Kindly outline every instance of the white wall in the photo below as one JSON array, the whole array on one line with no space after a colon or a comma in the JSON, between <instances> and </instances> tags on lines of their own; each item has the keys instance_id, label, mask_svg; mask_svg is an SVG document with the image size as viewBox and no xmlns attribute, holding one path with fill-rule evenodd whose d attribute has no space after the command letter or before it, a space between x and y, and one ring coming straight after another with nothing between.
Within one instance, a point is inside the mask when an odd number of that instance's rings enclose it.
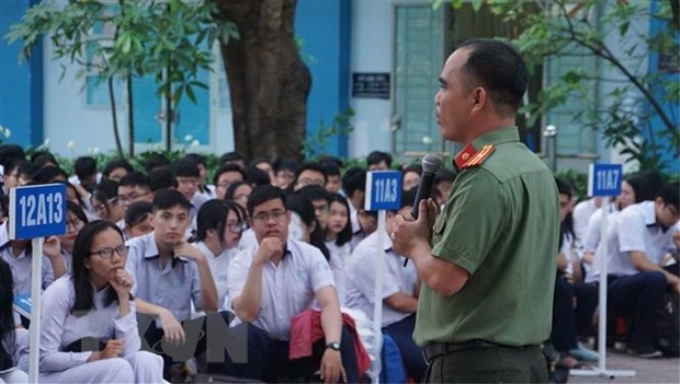
<instances>
[{"instance_id":1,"label":"white wall","mask_svg":"<svg viewBox=\"0 0 680 384\"><path fill-rule=\"evenodd\" d=\"M392 0L369 1L363 0L353 0L352 7L351 55L351 72L376 72L393 74L393 48L394 44L393 27L393 15L394 9ZM365 157L370 151L377 150L390 151L392 147L392 134L390 130L390 120L392 113L392 100L366 99L351 98L350 104L356 114L353 121L355 128L349 139L349 157ZM394 88L394 76L391 74L391 87Z\"/></svg>"}]
</instances>

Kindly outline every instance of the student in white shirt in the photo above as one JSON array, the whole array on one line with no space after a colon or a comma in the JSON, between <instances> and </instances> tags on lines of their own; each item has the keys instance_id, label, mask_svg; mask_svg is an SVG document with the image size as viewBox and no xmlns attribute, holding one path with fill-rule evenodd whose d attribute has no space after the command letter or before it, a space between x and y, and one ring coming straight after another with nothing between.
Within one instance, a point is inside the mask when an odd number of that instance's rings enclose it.
<instances>
[{"instance_id":1,"label":"student in white shirt","mask_svg":"<svg viewBox=\"0 0 680 384\"><path fill-rule=\"evenodd\" d=\"M197 230L194 245L205 255L217 289L218 302L219 310L230 310L230 305L227 295L227 277L229 265L235 254L239 239L246 226L234 201L211 199L202 206L197 215Z\"/></svg>"},{"instance_id":2,"label":"student in white shirt","mask_svg":"<svg viewBox=\"0 0 680 384\"><path fill-rule=\"evenodd\" d=\"M619 314L631 315L629 352L645 358L659 357L661 353L657 348L656 314L665 291L672 289L680 293L680 280L678 276L677 263L669 268L661 265L667 253L672 253L677 261L679 244L674 243L674 237L680 229L678 223L680 216L680 184L674 183L663 187L654 201L647 201L627 207L619 214L609 230L607 238L609 255L601 255L602 246L598 251L597 258L606 256L608 260L608 298L611 310Z\"/></svg>"},{"instance_id":3,"label":"student in white shirt","mask_svg":"<svg viewBox=\"0 0 680 384\"><path fill-rule=\"evenodd\" d=\"M353 342L348 330L343 326L332 272L328 263L320 251L311 245L288 238L288 227L292 213L286 209L287 197L281 189L270 185L256 187L249 199L248 206L251 222L259 243L259 248L250 248L238 253L230 265L228 277L228 294L232 301L232 309L244 324L240 329L246 328L248 336L248 358L246 364L230 364L226 370L229 374L261 380L272 379L283 373L292 378L310 375L319 370L323 382L358 382L358 368ZM321 308L321 320L324 337L313 349L313 356L303 361L289 361L290 330L293 317L309 308L316 300Z\"/></svg>"},{"instance_id":4,"label":"student in white shirt","mask_svg":"<svg viewBox=\"0 0 680 384\"><path fill-rule=\"evenodd\" d=\"M124 214L130 204L139 201L143 201L152 202L153 198L153 194L150 185L149 177L139 172L133 172L126 175L119 181L118 190L118 196L117 201L121 208ZM123 219L116 223L122 230L124 227L124 220Z\"/></svg>"},{"instance_id":5,"label":"student in white shirt","mask_svg":"<svg viewBox=\"0 0 680 384\"><path fill-rule=\"evenodd\" d=\"M118 203L118 197L117 193L118 183L111 180L105 179L96 186L90 197L90 204L92 207L92 211L99 219L117 222L124 218L124 211Z\"/></svg>"},{"instance_id":6,"label":"student in white shirt","mask_svg":"<svg viewBox=\"0 0 680 384\"><path fill-rule=\"evenodd\" d=\"M130 205L126 211L124 220L125 222L124 233L126 241L141 236L143 236L153 231L153 226L151 222L152 212L152 204L146 201L138 201Z\"/></svg>"},{"instance_id":7,"label":"student in white shirt","mask_svg":"<svg viewBox=\"0 0 680 384\"><path fill-rule=\"evenodd\" d=\"M329 224L325 231L326 245L330 253L330 263L336 284L341 305L344 306L346 302L346 264L351 252L352 227L349 218L349 203L345 197L337 193L331 195L330 214Z\"/></svg>"},{"instance_id":8,"label":"student in white shirt","mask_svg":"<svg viewBox=\"0 0 680 384\"><path fill-rule=\"evenodd\" d=\"M29 343L29 337L27 329L16 326L13 311L13 282L11 269L7 263L0 259L0 383L28 383L28 375L25 373L28 371Z\"/></svg>"},{"instance_id":9,"label":"student in white shirt","mask_svg":"<svg viewBox=\"0 0 680 384\"><path fill-rule=\"evenodd\" d=\"M130 293L134 282L133 277L124 270L128 248L124 244L122 233L113 223L105 221L95 221L85 226L76 239L73 254L73 273L56 280L43 294L43 309L39 369L41 382L67 383L82 382L111 383L157 383L162 381L162 358L151 353L140 351L141 344L136 319L134 302Z\"/></svg>"},{"instance_id":10,"label":"student in white shirt","mask_svg":"<svg viewBox=\"0 0 680 384\"><path fill-rule=\"evenodd\" d=\"M235 181L230 184L225 193L224 198L226 200L232 200L236 203L242 208L244 212L247 212L247 202L250 195L252 193L253 187L248 181Z\"/></svg>"},{"instance_id":11,"label":"student in white shirt","mask_svg":"<svg viewBox=\"0 0 680 384\"><path fill-rule=\"evenodd\" d=\"M205 198L207 200L213 199L217 197L216 195L215 186L206 184L207 170L207 165L205 157L199 154L195 153L190 153L185 156L184 159L189 160L197 164L199 170L199 174L198 193L202 194Z\"/></svg>"},{"instance_id":12,"label":"student in white shirt","mask_svg":"<svg viewBox=\"0 0 680 384\"><path fill-rule=\"evenodd\" d=\"M56 250L63 260L66 273L70 273L72 266L72 256L75 239L80 231L89 221L82 209L76 204L68 200L66 203L67 211L66 220L67 234L57 236L58 242L55 243L56 247L50 247L54 242L50 244L46 240L46 245L43 249L44 254L50 257Z\"/></svg>"},{"instance_id":13,"label":"student in white shirt","mask_svg":"<svg viewBox=\"0 0 680 384\"><path fill-rule=\"evenodd\" d=\"M404 264L405 258L392 250L392 241L388 234L394 230L394 219L396 215L410 213L417 189L402 192L401 209L397 211L387 211L386 218L384 248L384 274L381 298L382 306L382 330L394 340L399 348L404 366L409 376L420 382L427 365L420 347L416 345L412 338L415 327L415 315L418 306L419 282L414 263ZM371 320L374 314L375 291L377 263L379 255L378 240L379 233L376 231L370 235L355 248L346 264L347 287L346 292L346 304L349 308L362 310Z\"/></svg>"},{"instance_id":14,"label":"student in white shirt","mask_svg":"<svg viewBox=\"0 0 680 384\"><path fill-rule=\"evenodd\" d=\"M575 236L581 244L584 242L590 218L595 211L601 207L602 203L602 197L594 197L580 202L575 206L573 211L574 227Z\"/></svg>"}]
</instances>

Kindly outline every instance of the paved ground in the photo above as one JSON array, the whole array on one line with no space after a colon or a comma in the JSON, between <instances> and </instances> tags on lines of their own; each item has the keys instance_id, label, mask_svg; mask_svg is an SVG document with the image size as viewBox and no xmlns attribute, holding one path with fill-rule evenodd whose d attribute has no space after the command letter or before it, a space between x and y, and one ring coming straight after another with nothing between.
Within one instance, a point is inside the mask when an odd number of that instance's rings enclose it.
<instances>
[{"instance_id":1,"label":"paved ground","mask_svg":"<svg viewBox=\"0 0 680 384\"><path fill-rule=\"evenodd\" d=\"M616 377L612 379L601 377L588 377L571 375L569 379L569 383L671 383L676 384L680 383L680 358L667 358L646 360L630 356L620 352L610 351L607 358L607 364L606 368L609 370L632 370L636 371L636 377Z\"/></svg>"}]
</instances>

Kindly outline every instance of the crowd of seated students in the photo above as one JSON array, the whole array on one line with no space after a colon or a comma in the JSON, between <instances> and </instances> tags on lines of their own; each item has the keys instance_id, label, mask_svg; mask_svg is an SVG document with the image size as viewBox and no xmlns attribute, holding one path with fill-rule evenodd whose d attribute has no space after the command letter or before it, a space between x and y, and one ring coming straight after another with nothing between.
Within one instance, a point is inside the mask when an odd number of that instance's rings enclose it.
<instances>
[{"instance_id":1,"label":"crowd of seated students","mask_svg":"<svg viewBox=\"0 0 680 384\"><path fill-rule=\"evenodd\" d=\"M397 362L412 380L419 381L426 367L422 352L412 339L420 284L412 264L403 265L404 256L393 252L387 235L383 249L378 249L377 212L364 210L366 171L392 168L391 155L376 151L367 157L367 168L352 167L341 173L344 164L334 157L300 164L291 159L256 159L248 165L237 152L223 155L213 175L209 175L204 157L193 153L172 162L159 153L146 157L139 171L124 160L113 160L99 171L93 158L78 158L74 176L67 175L49 152L40 152L27 159L17 146L4 145L0 147L0 162L6 171L3 193L17 186L63 182L67 187L66 234L45 239L42 277L44 307L40 345L40 378L52 382L154 382L176 380L178 372L190 370L268 381L318 377L325 382L358 382L370 372L371 359L377 358L362 328L373 319L376 260L384 252L385 268L382 292L382 332L398 350ZM607 241L618 239L615 230L626 230L626 240L609 247L628 258L609 270L613 295L629 297L626 303L612 299L612 310L633 313L631 350L644 357L653 333L638 330L650 321L640 314L644 308L636 290L642 284L658 283L657 296L668 287L677 287L677 266L666 268L665 250L678 257L672 238L677 229L677 195L660 188L652 193L636 190L633 201L621 195L619 216L637 224L611 225ZM572 187L558 178L563 233L559 250L552 342L564 356L590 362L597 358L587 346L597 302L597 269L598 247L596 239L582 239L578 233L592 233L589 225L577 232L572 215L574 195ZM13 313L6 297L30 293L31 253L29 240L9 240L5 207L0 232L0 264L2 304L0 314L2 381L26 382L29 320ZM404 190L401 209L386 213L388 234L395 216L409 212L423 171L418 165L402 168ZM436 175L433 196L442 207L455 183L455 174L444 169ZM580 210L593 227L598 213L592 206ZM630 235L631 227L642 233ZM639 181L626 179L637 187Z\"/></svg>"}]
</instances>

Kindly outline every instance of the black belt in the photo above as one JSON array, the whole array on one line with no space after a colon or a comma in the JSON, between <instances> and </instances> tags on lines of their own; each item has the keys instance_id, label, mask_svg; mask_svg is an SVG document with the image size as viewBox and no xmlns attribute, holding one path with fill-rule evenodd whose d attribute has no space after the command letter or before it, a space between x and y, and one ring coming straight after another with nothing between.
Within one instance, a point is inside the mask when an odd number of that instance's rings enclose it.
<instances>
[{"instance_id":1,"label":"black belt","mask_svg":"<svg viewBox=\"0 0 680 384\"><path fill-rule=\"evenodd\" d=\"M428 346L423 349L423 354L427 362L430 362L437 357L450 354L454 352L470 350L488 349L499 348L504 348L516 350L522 350L537 347L536 345L514 346L510 346L479 340L471 340L471 341L459 343L436 343Z\"/></svg>"}]
</instances>

